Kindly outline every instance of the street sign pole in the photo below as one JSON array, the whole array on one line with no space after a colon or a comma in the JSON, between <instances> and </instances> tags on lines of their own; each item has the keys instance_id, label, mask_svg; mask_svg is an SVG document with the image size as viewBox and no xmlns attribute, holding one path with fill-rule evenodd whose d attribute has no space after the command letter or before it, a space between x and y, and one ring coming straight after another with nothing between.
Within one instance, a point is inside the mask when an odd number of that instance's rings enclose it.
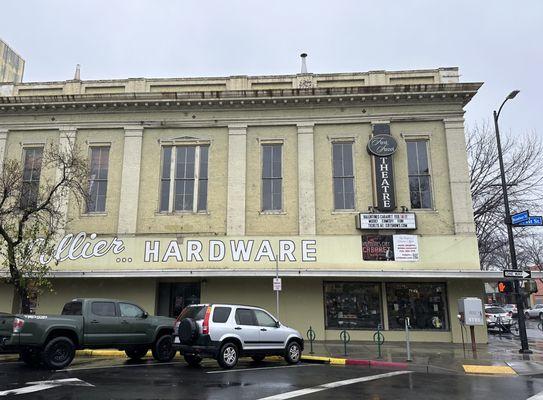
<instances>
[{"instance_id":1,"label":"street sign pole","mask_svg":"<svg viewBox=\"0 0 543 400\"><path fill-rule=\"evenodd\" d=\"M495 110L493 114L494 120L496 137L502 187L505 210L505 220L507 228L511 265L512 269L518 269L514 240L510 210L509 205L506 179L503 158L501 143L498 124L499 111L498 114ZM532 352L529 348L528 340L526 331L526 327L524 311L524 303L521 292L519 280L515 278L514 283L514 292L516 297L516 301L518 313L518 321L521 346L520 353L531 354ZM500 112L507 98L502 104L499 110Z\"/></svg>"},{"instance_id":2,"label":"street sign pole","mask_svg":"<svg viewBox=\"0 0 543 400\"><path fill-rule=\"evenodd\" d=\"M279 313L279 290L275 290L276 294L276 316L278 320L280 318ZM276 271L275 278L278 279L279 277L279 270L278 265L278 261L276 258Z\"/></svg>"}]
</instances>

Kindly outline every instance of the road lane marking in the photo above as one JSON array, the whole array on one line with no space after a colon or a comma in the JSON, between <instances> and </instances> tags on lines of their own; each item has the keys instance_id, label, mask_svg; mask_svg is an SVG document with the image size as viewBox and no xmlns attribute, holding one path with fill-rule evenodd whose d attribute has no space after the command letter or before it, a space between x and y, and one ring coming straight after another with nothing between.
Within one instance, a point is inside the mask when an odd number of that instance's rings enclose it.
<instances>
[{"instance_id":1,"label":"road lane marking","mask_svg":"<svg viewBox=\"0 0 543 400\"><path fill-rule=\"evenodd\" d=\"M305 364L301 364L299 365L289 365L266 367L245 368L243 369L222 370L210 371L206 372L207 374L222 373L242 372L251 371L266 370L270 369L287 368L304 367L317 366L319 365Z\"/></svg>"},{"instance_id":2,"label":"road lane marking","mask_svg":"<svg viewBox=\"0 0 543 400\"><path fill-rule=\"evenodd\" d=\"M0 396L26 394L40 391L62 386L79 386L94 387L94 385L76 378L68 378L64 379L41 381L27 382L26 385L31 385L25 387L12 389L3 391L0 391Z\"/></svg>"},{"instance_id":3,"label":"road lane marking","mask_svg":"<svg viewBox=\"0 0 543 400\"><path fill-rule=\"evenodd\" d=\"M100 369L121 368L135 367L156 366L160 366L180 364L187 364L184 362L169 362L165 363L155 363L133 364L128 364L109 366L104 366L82 367L70 368L54 371L57 372L66 372L86 370Z\"/></svg>"},{"instance_id":4,"label":"road lane marking","mask_svg":"<svg viewBox=\"0 0 543 400\"><path fill-rule=\"evenodd\" d=\"M322 391L333 388L364 382L375 380L406 374L411 374L413 371L397 371L393 372L357 378L333 382L309 388L288 392L267 397L258 400L284 400L306 395Z\"/></svg>"},{"instance_id":5,"label":"road lane marking","mask_svg":"<svg viewBox=\"0 0 543 400\"><path fill-rule=\"evenodd\" d=\"M538 393L533 396L532 396L525 400L543 400L543 391Z\"/></svg>"}]
</instances>

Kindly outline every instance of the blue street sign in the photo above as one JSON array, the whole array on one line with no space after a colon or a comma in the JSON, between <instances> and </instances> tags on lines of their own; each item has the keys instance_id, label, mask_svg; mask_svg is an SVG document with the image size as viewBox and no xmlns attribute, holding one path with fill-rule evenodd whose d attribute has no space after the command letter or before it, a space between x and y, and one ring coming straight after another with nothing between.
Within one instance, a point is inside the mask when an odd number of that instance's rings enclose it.
<instances>
[{"instance_id":1,"label":"blue street sign","mask_svg":"<svg viewBox=\"0 0 543 400\"><path fill-rule=\"evenodd\" d=\"M518 223L515 224L518 226L543 226L543 216L530 216L527 221L526 219L525 221Z\"/></svg>"},{"instance_id":2,"label":"blue street sign","mask_svg":"<svg viewBox=\"0 0 543 400\"><path fill-rule=\"evenodd\" d=\"M511 223L514 224L518 224L522 222L527 221L529 218L529 213L527 210L516 214L511 215Z\"/></svg>"}]
</instances>

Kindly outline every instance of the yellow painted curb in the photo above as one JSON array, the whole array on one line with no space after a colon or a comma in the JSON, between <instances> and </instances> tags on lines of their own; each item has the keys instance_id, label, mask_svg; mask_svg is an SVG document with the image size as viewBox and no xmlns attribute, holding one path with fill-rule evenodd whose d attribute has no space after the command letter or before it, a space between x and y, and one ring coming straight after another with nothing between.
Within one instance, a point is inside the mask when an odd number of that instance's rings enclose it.
<instances>
[{"instance_id":1,"label":"yellow painted curb","mask_svg":"<svg viewBox=\"0 0 543 400\"><path fill-rule=\"evenodd\" d=\"M330 364L341 365L345 365L346 363L346 359L340 358L331 358L329 359Z\"/></svg>"},{"instance_id":2,"label":"yellow painted curb","mask_svg":"<svg viewBox=\"0 0 543 400\"><path fill-rule=\"evenodd\" d=\"M331 359L328 357L316 356L312 356L304 355L300 358L303 360L310 361L316 361L329 363Z\"/></svg>"},{"instance_id":3,"label":"yellow painted curb","mask_svg":"<svg viewBox=\"0 0 543 400\"><path fill-rule=\"evenodd\" d=\"M477 365L462 365L466 373L479 374L501 374L516 375L516 373L511 367L507 366L499 366Z\"/></svg>"}]
</instances>

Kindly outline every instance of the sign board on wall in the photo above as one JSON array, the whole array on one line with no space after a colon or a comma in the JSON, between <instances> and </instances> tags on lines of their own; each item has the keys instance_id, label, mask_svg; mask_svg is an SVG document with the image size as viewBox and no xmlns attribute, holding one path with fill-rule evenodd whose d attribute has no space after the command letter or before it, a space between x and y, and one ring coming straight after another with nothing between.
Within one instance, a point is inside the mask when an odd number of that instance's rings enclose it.
<instances>
[{"instance_id":1,"label":"sign board on wall","mask_svg":"<svg viewBox=\"0 0 543 400\"><path fill-rule=\"evenodd\" d=\"M419 260L418 236L414 235L393 235L394 255L395 261L402 261L415 262Z\"/></svg>"},{"instance_id":2,"label":"sign board on wall","mask_svg":"<svg viewBox=\"0 0 543 400\"><path fill-rule=\"evenodd\" d=\"M419 261L418 237L415 235L362 235L362 252L363 260L368 261L389 261L412 262Z\"/></svg>"},{"instance_id":3,"label":"sign board on wall","mask_svg":"<svg viewBox=\"0 0 543 400\"><path fill-rule=\"evenodd\" d=\"M397 149L397 143L390 133L390 125L385 123L381 123L372 125L373 134L368 143L367 148L373 159L374 180L376 199L376 208L382 212L393 211L396 207L394 186L393 165L393 161L392 156Z\"/></svg>"},{"instance_id":4,"label":"sign board on wall","mask_svg":"<svg viewBox=\"0 0 543 400\"><path fill-rule=\"evenodd\" d=\"M372 213L359 213L356 219L356 225L357 229L365 230L368 229L416 229L416 221L414 213L390 213L386 214Z\"/></svg>"}]
</instances>

